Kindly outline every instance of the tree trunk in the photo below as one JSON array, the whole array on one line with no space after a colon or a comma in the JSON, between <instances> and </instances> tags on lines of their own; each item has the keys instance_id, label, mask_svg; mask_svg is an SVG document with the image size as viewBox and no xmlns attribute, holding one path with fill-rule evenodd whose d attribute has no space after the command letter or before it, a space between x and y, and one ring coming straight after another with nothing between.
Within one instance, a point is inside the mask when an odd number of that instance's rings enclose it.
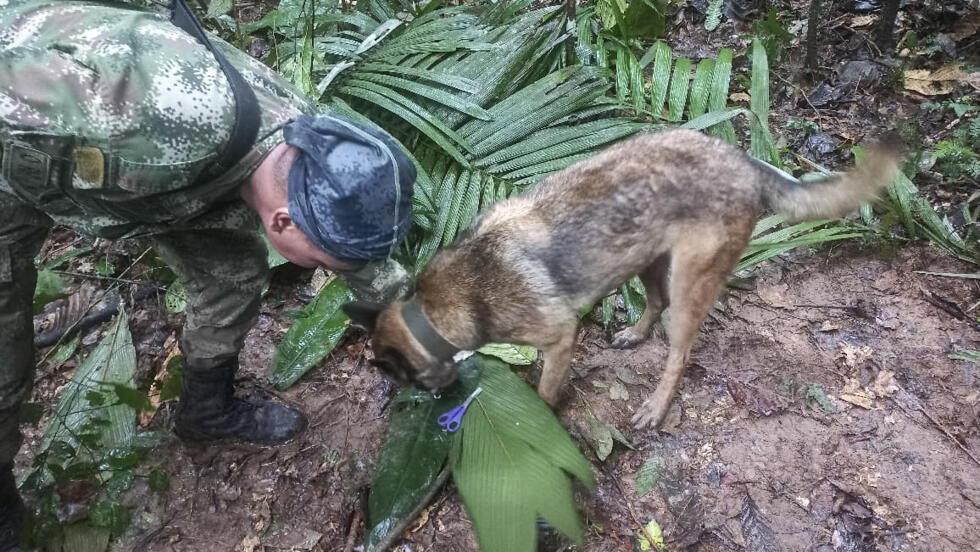
<instances>
[{"instance_id":1,"label":"tree trunk","mask_svg":"<svg viewBox=\"0 0 980 552\"><path fill-rule=\"evenodd\" d=\"M881 13L881 18L878 26L876 43L883 54L892 48L895 23L899 6L900 0L884 0L884 4Z\"/></svg>"},{"instance_id":2,"label":"tree trunk","mask_svg":"<svg viewBox=\"0 0 980 552\"><path fill-rule=\"evenodd\" d=\"M820 23L820 17L822 0L811 0L809 7L807 33L806 60L806 68L812 75L817 69L817 51L819 47L818 42L818 27Z\"/></svg>"}]
</instances>

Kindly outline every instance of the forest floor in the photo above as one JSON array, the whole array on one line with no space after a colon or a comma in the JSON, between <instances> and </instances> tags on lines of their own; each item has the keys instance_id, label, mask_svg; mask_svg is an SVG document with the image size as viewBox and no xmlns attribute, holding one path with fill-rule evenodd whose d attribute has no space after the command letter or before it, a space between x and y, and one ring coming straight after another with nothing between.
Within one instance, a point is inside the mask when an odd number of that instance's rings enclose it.
<instances>
[{"instance_id":1,"label":"forest floor","mask_svg":"<svg viewBox=\"0 0 980 552\"><path fill-rule=\"evenodd\" d=\"M980 550L980 364L947 357L958 350L980 350L977 322L958 318L936 304L970 309L980 303L980 281L921 273L970 273L977 268L942 255L927 244L879 240L847 242L814 250L799 249L753 269L749 289L729 289L702 328L670 416L661 431L634 431L629 418L656 386L666 355L666 344L656 337L630 351L609 348L610 333L625 323L619 318L609 330L587 321L578 338L571 381L557 414L592 463L599 489L577 492L587 527L586 551L629 552L636 549L638 527L656 519L671 549L768 551L774 541L784 550L891 550L944 551ZM363 501L386 427L389 403L396 390L370 366L366 335L352 330L330 356L280 396L307 412L311 424L301 439L278 449L187 447L169 433L174 404L166 402L146 426L164 430L165 441L148 456L147 464L170 473L170 491L151 493L141 479L122 498L133 514L133 528L112 549L157 552L310 550L328 552L358 550L363 532ZM923 96L888 83L889 65L879 62L870 38L873 26L842 2L827 24L820 74L813 82L802 76L803 46L795 42L772 69L772 128L783 146L832 169L852 163L846 148L904 121L915 121L926 144L947 135L950 115L922 109ZM310 272L288 267L279 271L243 353L240 385L244 392L268 393L264 378L280 340L293 320L285 313L302 307ZM450 483L405 534L400 552L477 551L471 525ZM172 354L183 317L167 312L160 294L129 294L130 324L142 374L152 376ZM667 34L676 54L696 58L715 54L723 45L736 48L736 70L749 43L730 21L708 34L696 1L680 11ZM635 449L617 444L610 456L600 462L589 445L586 411L623 432ZM32 400L52 405L71 374L72 360L56 375L38 380ZM636 475L642 463L660 458L659 483L642 497L636 491ZM44 423L28 431L17 466L24 471L40 443ZM917 181L940 207L963 200L961 192ZM56 231L48 241L46 256L77 239L68 231ZM122 258L132 252L131 244L101 245L100 255ZM819 128L806 134L790 121L812 121ZM535 383L541 368L534 366L519 373ZM74 259L72 270L83 270L86 259ZM910 14L899 28L908 28L918 21ZM976 41L964 54L976 56ZM803 4L792 7L803 18Z\"/></svg>"}]
</instances>

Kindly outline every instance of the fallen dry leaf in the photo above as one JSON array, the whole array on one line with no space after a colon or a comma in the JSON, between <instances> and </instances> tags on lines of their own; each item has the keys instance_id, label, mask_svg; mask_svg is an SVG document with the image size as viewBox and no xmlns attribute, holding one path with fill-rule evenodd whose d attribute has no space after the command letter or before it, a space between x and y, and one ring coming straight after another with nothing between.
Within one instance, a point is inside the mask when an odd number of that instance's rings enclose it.
<instances>
[{"instance_id":1,"label":"fallen dry leaf","mask_svg":"<svg viewBox=\"0 0 980 552\"><path fill-rule=\"evenodd\" d=\"M960 68L960 64L951 64L933 71L921 69L917 70L906 70L904 74L904 84L906 89L928 96L942 95L951 93L955 87L956 83L966 83L980 91L980 72L964 73Z\"/></svg>"},{"instance_id":2,"label":"fallen dry leaf","mask_svg":"<svg viewBox=\"0 0 980 552\"><path fill-rule=\"evenodd\" d=\"M818 331L825 332L829 332L836 331L840 329L840 324L834 323L829 320L825 320L822 324Z\"/></svg>"},{"instance_id":3,"label":"fallen dry leaf","mask_svg":"<svg viewBox=\"0 0 980 552\"><path fill-rule=\"evenodd\" d=\"M750 411L766 416L785 410L787 406L787 401L768 390L746 383L734 378L727 378L727 389L735 402Z\"/></svg>"},{"instance_id":4,"label":"fallen dry leaf","mask_svg":"<svg viewBox=\"0 0 980 552\"><path fill-rule=\"evenodd\" d=\"M777 308L782 308L789 309L793 306L785 299L785 293L788 288L786 285L777 285L757 290L758 296L766 303L770 306Z\"/></svg>"},{"instance_id":5,"label":"fallen dry leaf","mask_svg":"<svg viewBox=\"0 0 980 552\"><path fill-rule=\"evenodd\" d=\"M856 368L872 356L873 352L872 348L868 346L862 346L858 347L844 342L839 342L840 351L837 357L843 360L844 365L850 368Z\"/></svg>"},{"instance_id":6,"label":"fallen dry leaf","mask_svg":"<svg viewBox=\"0 0 980 552\"><path fill-rule=\"evenodd\" d=\"M431 512L435 505L431 505L424 509L412 527L405 532L406 538L410 536L422 528L428 522Z\"/></svg>"},{"instance_id":7,"label":"fallen dry leaf","mask_svg":"<svg viewBox=\"0 0 980 552\"><path fill-rule=\"evenodd\" d=\"M894 372L887 370L880 370L876 376L875 380L867 389L877 397L882 398L890 396L900 389L894 379Z\"/></svg>"},{"instance_id":8,"label":"fallen dry leaf","mask_svg":"<svg viewBox=\"0 0 980 552\"><path fill-rule=\"evenodd\" d=\"M851 26L856 28L863 27L870 25L875 21L876 17L873 15L858 15L853 17L851 21Z\"/></svg>"},{"instance_id":9,"label":"fallen dry leaf","mask_svg":"<svg viewBox=\"0 0 980 552\"><path fill-rule=\"evenodd\" d=\"M261 543L259 538L255 536L247 536L241 541L242 552L254 552L255 550Z\"/></svg>"},{"instance_id":10,"label":"fallen dry leaf","mask_svg":"<svg viewBox=\"0 0 980 552\"><path fill-rule=\"evenodd\" d=\"M617 380L613 380L609 386L609 395L612 400L629 400L629 393L627 389L623 383Z\"/></svg>"},{"instance_id":11,"label":"fallen dry leaf","mask_svg":"<svg viewBox=\"0 0 980 552\"><path fill-rule=\"evenodd\" d=\"M138 426L142 428L147 426L150 422L155 414L161 403L160 397L163 384L170 378L170 373L165 369L172 358L180 354L180 350L175 340L172 340L168 337L167 341L170 345L169 351L153 380L158 383L150 386L148 397L153 410L141 412L139 417Z\"/></svg>"},{"instance_id":12,"label":"fallen dry leaf","mask_svg":"<svg viewBox=\"0 0 980 552\"><path fill-rule=\"evenodd\" d=\"M960 19L954 26L951 35L954 40L959 41L975 34L980 27L980 11L974 11L965 17Z\"/></svg>"},{"instance_id":13,"label":"fallen dry leaf","mask_svg":"<svg viewBox=\"0 0 980 552\"><path fill-rule=\"evenodd\" d=\"M838 397L841 400L869 410L874 409L874 398L862 389L858 381L852 378L848 380Z\"/></svg>"},{"instance_id":14,"label":"fallen dry leaf","mask_svg":"<svg viewBox=\"0 0 980 552\"><path fill-rule=\"evenodd\" d=\"M333 279L322 267L318 267L314 272L310 282L312 290L314 294L319 293L325 285Z\"/></svg>"}]
</instances>

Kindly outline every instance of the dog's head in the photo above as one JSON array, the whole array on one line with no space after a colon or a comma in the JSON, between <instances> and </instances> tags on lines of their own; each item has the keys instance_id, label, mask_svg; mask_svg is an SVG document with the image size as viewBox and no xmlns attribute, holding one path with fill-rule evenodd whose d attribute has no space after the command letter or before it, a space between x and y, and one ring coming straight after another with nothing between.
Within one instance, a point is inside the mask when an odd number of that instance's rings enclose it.
<instances>
[{"instance_id":1,"label":"dog's head","mask_svg":"<svg viewBox=\"0 0 980 552\"><path fill-rule=\"evenodd\" d=\"M396 300L386 307L378 304L358 301L349 303L343 306L344 312L351 318L352 324L363 328L371 333L375 357L372 364L397 383L402 384L418 383L433 393L438 393L454 382L458 373L453 359L440 359L430 351L415 337L402 316L402 307L404 303Z\"/></svg>"}]
</instances>

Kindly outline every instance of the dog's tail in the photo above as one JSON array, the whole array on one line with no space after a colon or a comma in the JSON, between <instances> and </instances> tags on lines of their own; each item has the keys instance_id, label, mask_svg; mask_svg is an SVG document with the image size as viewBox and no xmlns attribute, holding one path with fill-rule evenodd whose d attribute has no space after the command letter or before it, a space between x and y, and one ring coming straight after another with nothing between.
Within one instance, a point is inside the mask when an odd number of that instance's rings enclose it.
<instances>
[{"instance_id":1,"label":"dog's tail","mask_svg":"<svg viewBox=\"0 0 980 552\"><path fill-rule=\"evenodd\" d=\"M853 210L874 197L895 178L899 171L900 149L895 142L883 142L869 150L862 163L845 173L810 182L801 182L767 164L760 162L756 163L764 175L762 186L763 206L785 216L792 222L839 217Z\"/></svg>"}]
</instances>

